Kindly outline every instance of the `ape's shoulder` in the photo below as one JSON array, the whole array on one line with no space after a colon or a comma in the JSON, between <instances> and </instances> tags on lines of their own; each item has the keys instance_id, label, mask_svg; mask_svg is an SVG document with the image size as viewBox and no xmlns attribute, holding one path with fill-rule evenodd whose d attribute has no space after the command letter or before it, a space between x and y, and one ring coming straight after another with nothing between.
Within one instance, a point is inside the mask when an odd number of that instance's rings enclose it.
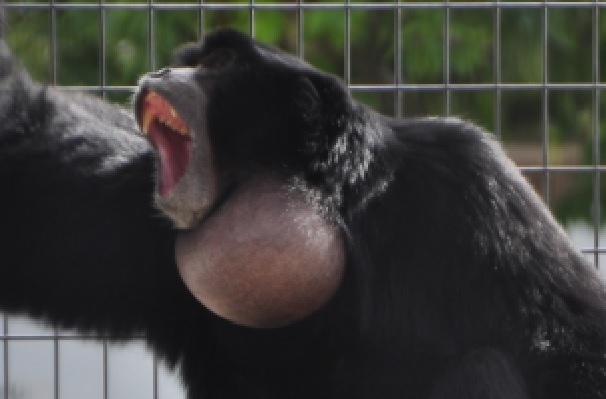
<instances>
[{"instance_id":1,"label":"ape's shoulder","mask_svg":"<svg viewBox=\"0 0 606 399\"><path fill-rule=\"evenodd\" d=\"M374 146L380 148L382 163L394 177L400 176L393 183L397 185L412 184L412 180L422 187L435 186L445 188L450 194L461 191L448 188L456 185L461 189L475 185L485 186L495 179L511 180L516 186L520 186L522 190L528 190L527 185L514 164L507 156L499 142L487 131L476 125L457 118L434 118L398 119L379 117L384 131L380 136L382 145Z\"/></svg>"},{"instance_id":2,"label":"ape's shoulder","mask_svg":"<svg viewBox=\"0 0 606 399\"><path fill-rule=\"evenodd\" d=\"M496 141L492 134L475 124L456 118L425 117L427 118L402 119L384 118L384 122L394 133L395 140L400 143L402 151L414 153L420 149L424 153L433 151L437 154L476 157L487 153L492 154L496 151L500 154L500 146Z\"/></svg>"}]
</instances>

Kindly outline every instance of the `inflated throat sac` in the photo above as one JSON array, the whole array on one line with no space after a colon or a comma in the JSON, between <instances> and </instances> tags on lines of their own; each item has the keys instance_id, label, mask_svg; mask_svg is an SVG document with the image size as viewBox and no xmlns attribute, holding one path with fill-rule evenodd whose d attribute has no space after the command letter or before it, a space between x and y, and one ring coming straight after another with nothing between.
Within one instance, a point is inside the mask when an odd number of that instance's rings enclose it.
<instances>
[{"instance_id":1,"label":"inflated throat sac","mask_svg":"<svg viewBox=\"0 0 606 399\"><path fill-rule=\"evenodd\" d=\"M324 219L305 199L302 193L287 186L274 179L259 179L239 188L224 204L197 227L179 236L176 245L176 258L180 273L185 283L193 295L212 312L235 323L252 327L277 327L287 325L303 318L326 304L338 289L343 276L345 262L344 245L339 229Z\"/></svg>"}]
</instances>

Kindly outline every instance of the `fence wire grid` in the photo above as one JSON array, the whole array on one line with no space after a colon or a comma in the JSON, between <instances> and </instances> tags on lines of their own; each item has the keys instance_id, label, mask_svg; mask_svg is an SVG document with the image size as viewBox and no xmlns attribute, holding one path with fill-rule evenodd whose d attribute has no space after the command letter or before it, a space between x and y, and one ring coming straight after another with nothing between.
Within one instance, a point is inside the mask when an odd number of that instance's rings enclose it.
<instances>
[{"instance_id":1,"label":"fence wire grid","mask_svg":"<svg viewBox=\"0 0 606 399\"><path fill-rule=\"evenodd\" d=\"M606 252L602 205L605 194L602 178L606 168L602 166L605 105L601 100L606 74L606 3L599 1L469 1L363 2L283 1L184 2L143 1L7 1L3 4L8 13L7 42L36 79L70 90L90 92L126 105L138 75L165 65L171 49L179 43L198 39L205 31L228 24L296 54L320 68L340 76L354 96L386 114L401 117L432 115L459 116L479 123L501 139L507 151L590 260L606 276L600 265ZM166 370L141 342L120 345L68 331L53 330L21 317L0 315L0 399L59 399L184 398L177 374ZM94 42L93 49L82 53L87 37ZM81 64L89 65L88 73L82 73Z\"/></svg>"}]
</instances>

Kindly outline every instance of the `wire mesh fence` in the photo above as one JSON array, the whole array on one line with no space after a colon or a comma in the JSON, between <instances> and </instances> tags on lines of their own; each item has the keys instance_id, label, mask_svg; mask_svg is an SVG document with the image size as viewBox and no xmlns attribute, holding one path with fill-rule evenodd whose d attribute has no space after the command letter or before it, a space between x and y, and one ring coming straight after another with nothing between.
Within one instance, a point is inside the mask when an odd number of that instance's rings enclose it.
<instances>
[{"instance_id":1,"label":"wire mesh fence","mask_svg":"<svg viewBox=\"0 0 606 399\"><path fill-rule=\"evenodd\" d=\"M606 250L602 203L605 196L603 176L605 102L601 100L606 74L606 3L599 1L427 1L367 2L282 1L178 2L150 1L6 1L4 6L9 12L6 40L34 77L67 90L90 92L127 105L138 75L170 63L170 52L180 43L199 39L204 32L226 24L296 54L320 68L340 76L357 98L383 113L399 117L434 115L463 117L480 124L500 138L508 152L590 260L600 269ZM48 329L20 317L0 317L0 399L132 398L175 398L184 396L175 375L167 372L140 342L126 346L97 341L101 338Z\"/></svg>"}]
</instances>

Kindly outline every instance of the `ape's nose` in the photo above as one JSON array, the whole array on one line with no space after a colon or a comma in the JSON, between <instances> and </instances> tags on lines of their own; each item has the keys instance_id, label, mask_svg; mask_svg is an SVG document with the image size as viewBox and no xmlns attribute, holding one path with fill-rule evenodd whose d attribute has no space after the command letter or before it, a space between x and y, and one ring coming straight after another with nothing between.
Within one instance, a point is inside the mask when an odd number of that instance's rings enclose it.
<instances>
[{"instance_id":1,"label":"ape's nose","mask_svg":"<svg viewBox=\"0 0 606 399\"><path fill-rule=\"evenodd\" d=\"M149 73L149 76L153 78L160 78L170 73L170 68L163 68L159 70L152 72Z\"/></svg>"}]
</instances>

